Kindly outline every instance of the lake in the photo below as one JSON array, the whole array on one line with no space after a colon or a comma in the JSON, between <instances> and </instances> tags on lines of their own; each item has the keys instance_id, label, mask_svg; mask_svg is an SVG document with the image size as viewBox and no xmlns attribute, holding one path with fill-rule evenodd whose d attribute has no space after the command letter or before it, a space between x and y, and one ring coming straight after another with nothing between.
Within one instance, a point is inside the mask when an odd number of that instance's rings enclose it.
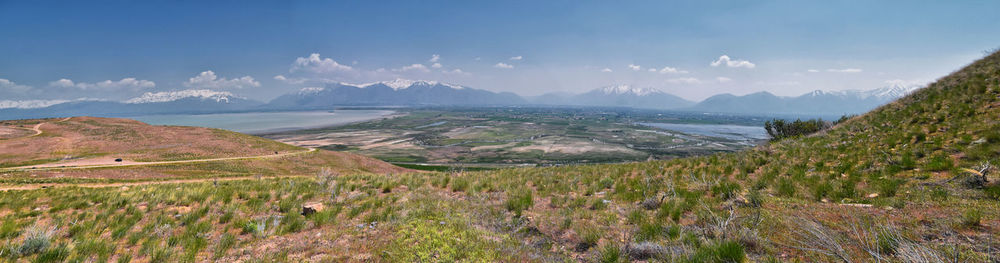
<instances>
[{"instance_id":1,"label":"lake","mask_svg":"<svg viewBox=\"0 0 1000 263\"><path fill-rule=\"evenodd\" d=\"M764 128L757 126L728 125L710 124L687 124L665 123L638 123L642 125L667 130L675 131L690 134L714 137L718 137L732 140L743 141L751 141L767 139L769 138Z\"/></svg>"},{"instance_id":2,"label":"lake","mask_svg":"<svg viewBox=\"0 0 1000 263\"><path fill-rule=\"evenodd\" d=\"M160 125L197 126L216 128L245 133L262 133L325 127L340 125L377 119L394 113L394 111L384 110L337 110L333 112L325 111L264 112L206 114L150 115L129 117L149 124Z\"/></svg>"}]
</instances>

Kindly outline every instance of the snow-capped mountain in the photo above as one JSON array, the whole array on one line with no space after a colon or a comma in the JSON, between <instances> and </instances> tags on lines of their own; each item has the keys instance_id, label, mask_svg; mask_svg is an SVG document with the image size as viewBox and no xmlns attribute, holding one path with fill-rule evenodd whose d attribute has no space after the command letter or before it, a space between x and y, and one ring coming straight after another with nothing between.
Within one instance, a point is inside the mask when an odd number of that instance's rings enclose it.
<instances>
[{"instance_id":1,"label":"snow-capped mountain","mask_svg":"<svg viewBox=\"0 0 1000 263\"><path fill-rule=\"evenodd\" d=\"M435 81L419 80L414 80L400 79L399 78L389 81L374 82L365 84L355 85L344 83L340 84L361 87L366 87L373 86L379 84L387 86L395 90L406 89L415 86L434 86L439 85L449 87L455 89L464 89L465 87L458 85L447 83Z\"/></svg>"},{"instance_id":2,"label":"snow-capped mountain","mask_svg":"<svg viewBox=\"0 0 1000 263\"><path fill-rule=\"evenodd\" d=\"M630 85L622 84L605 87L598 89L607 95L627 95L644 96L652 94L661 93L665 93L657 89L649 87L634 87Z\"/></svg>"},{"instance_id":3,"label":"snow-capped mountain","mask_svg":"<svg viewBox=\"0 0 1000 263\"><path fill-rule=\"evenodd\" d=\"M203 89L197 90L193 89L191 90L187 90L163 92L147 92L140 96L125 101L125 103L131 104L156 103L168 102L191 98L224 103L229 103L231 100L244 99L236 96L229 92Z\"/></svg>"},{"instance_id":4,"label":"snow-capped mountain","mask_svg":"<svg viewBox=\"0 0 1000 263\"><path fill-rule=\"evenodd\" d=\"M865 100L870 99L888 102L904 96L918 89L924 87L919 85L910 85L895 84L871 90L852 90L830 91L817 90L803 95L801 96L810 97L828 97L835 96L839 97L860 99Z\"/></svg>"},{"instance_id":5,"label":"snow-capped mountain","mask_svg":"<svg viewBox=\"0 0 1000 263\"><path fill-rule=\"evenodd\" d=\"M859 114L870 110L904 96L922 87L918 85L903 85L896 84L870 90L854 90L826 91L818 90L795 97L780 97L767 92L761 92L740 96L729 94L716 95L708 98L688 109L697 111L735 113L780 114L834 115L853 114Z\"/></svg>"},{"instance_id":6,"label":"snow-capped mountain","mask_svg":"<svg viewBox=\"0 0 1000 263\"><path fill-rule=\"evenodd\" d=\"M327 108L337 106L364 105L374 106L383 105L500 105L523 104L524 100L515 94L507 92L500 93L470 88L458 85L434 81L397 79L389 81L384 81L361 84L340 83L330 84L324 87L312 87L304 88L295 93L283 95L271 101L267 106L277 109L312 109Z\"/></svg>"},{"instance_id":7,"label":"snow-capped mountain","mask_svg":"<svg viewBox=\"0 0 1000 263\"><path fill-rule=\"evenodd\" d=\"M638 87L631 85L620 84L598 88L582 94L569 94L551 93L536 97L532 101L537 104L556 105L604 106L609 107L628 107L662 109L672 109L685 107L693 105L694 103L673 95L651 87Z\"/></svg>"},{"instance_id":8,"label":"snow-capped mountain","mask_svg":"<svg viewBox=\"0 0 1000 263\"><path fill-rule=\"evenodd\" d=\"M0 100L0 109L9 109L13 108L16 109L25 109L42 108L62 103L69 102L69 100Z\"/></svg>"},{"instance_id":9,"label":"snow-capped mountain","mask_svg":"<svg viewBox=\"0 0 1000 263\"><path fill-rule=\"evenodd\" d=\"M77 116L123 117L140 115L161 114L211 113L241 111L256 109L262 103L237 96L229 92L206 90L182 90L178 91L158 92L148 92L134 98L119 102L115 101L84 99L75 100L26 102L8 103L19 107L0 107L0 119L23 118L33 118ZM6 102L0 102L0 106L4 106ZM39 107L30 107L38 104Z\"/></svg>"}]
</instances>

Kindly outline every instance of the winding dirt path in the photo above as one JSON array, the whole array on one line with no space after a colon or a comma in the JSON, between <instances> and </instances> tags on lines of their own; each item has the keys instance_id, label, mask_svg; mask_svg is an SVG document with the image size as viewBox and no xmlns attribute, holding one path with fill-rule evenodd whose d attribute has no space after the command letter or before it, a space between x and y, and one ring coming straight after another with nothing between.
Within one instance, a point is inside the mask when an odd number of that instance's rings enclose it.
<instances>
[{"instance_id":1,"label":"winding dirt path","mask_svg":"<svg viewBox=\"0 0 1000 263\"><path fill-rule=\"evenodd\" d=\"M148 165L173 164L193 163L219 161L255 159L265 159L282 157L307 153L316 151L316 148L308 148L308 150L295 152L268 155L252 156L215 158L187 160L169 161L141 162L127 161L117 162L109 158L108 160L86 160L81 164L55 163L51 163L27 166L4 168L0 168L0 172L5 171L28 170L32 171L53 170L82 169L116 167L141 166Z\"/></svg>"},{"instance_id":2,"label":"winding dirt path","mask_svg":"<svg viewBox=\"0 0 1000 263\"><path fill-rule=\"evenodd\" d=\"M6 186L0 186L0 191L16 191L35 190L48 188L65 187L97 188L122 187L152 185L180 183L188 183L209 182L213 181L217 182L245 180L264 179L291 178L303 178L309 176L301 175L289 175L287 176L272 176L258 177L254 176L238 177L205 178L193 179L181 179L175 180L153 181L131 182L113 183L55 183L29 184Z\"/></svg>"},{"instance_id":3,"label":"winding dirt path","mask_svg":"<svg viewBox=\"0 0 1000 263\"><path fill-rule=\"evenodd\" d=\"M48 122L43 122L37 124L31 128L35 133L35 134L24 137L24 138L29 137L38 136L36 135L40 135L44 132L39 128L44 124ZM64 122L69 120L73 117L67 117L63 119L56 122Z\"/></svg>"}]
</instances>

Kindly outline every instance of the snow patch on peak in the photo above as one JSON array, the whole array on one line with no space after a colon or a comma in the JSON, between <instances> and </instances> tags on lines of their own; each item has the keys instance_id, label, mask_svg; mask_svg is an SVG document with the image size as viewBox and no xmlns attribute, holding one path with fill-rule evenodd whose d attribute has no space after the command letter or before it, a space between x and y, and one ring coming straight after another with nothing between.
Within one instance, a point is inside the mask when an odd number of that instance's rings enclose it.
<instances>
[{"instance_id":1,"label":"snow patch on peak","mask_svg":"<svg viewBox=\"0 0 1000 263\"><path fill-rule=\"evenodd\" d=\"M125 103L133 104L150 103L169 102L187 98L199 98L203 100L213 100L217 102L229 103L231 98L239 98L229 92L208 90L206 89L192 89L190 90L186 90L163 92L147 92L138 97L125 101Z\"/></svg>"},{"instance_id":2,"label":"snow patch on peak","mask_svg":"<svg viewBox=\"0 0 1000 263\"><path fill-rule=\"evenodd\" d=\"M419 80L396 79L389 81L383 81L370 83L359 85L354 85L360 87L368 87L373 85L380 84L384 85L396 90L406 89L415 85L426 86L431 86L440 85L448 87L454 89L464 89L463 86L435 81Z\"/></svg>"},{"instance_id":3,"label":"snow patch on peak","mask_svg":"<svg viewBox=\"0 0 1000 263\"><path fill-rule=\"evenodd\" d=\"M884 87L867 91L861 93L863 98L873 97L881 99L892 99L899 98L905 96L914 91L923 87L923 85L908 84L900 83L889 83L892 85Z\"/></svg>"},{"instance_id":4,"label":"snow patch on peak","mask_svg":"<svg viewBox=\"0 0 1000 263\"><path fill-rule=\"evenodd\" d=\"M69 102L69 100L11 100L0 100L0 109L8 109L12 108L21 109L26 109L43 108L62 103Z\"/></svg>"},{"instance_id":5,"label":"snow patch on peak","mask_svg":"<svg viewBox=\"0 0 1000 263\"><path fill-rule=\"evenodd\" d=\"M306 88L301 88L299 92L299 95L307 95L316 94L325 90L327 90L325 88L321 87L304 87Z\"/></svg>"},{"instance_id":6,"label":"snow patch on peak","mask_svg":"<svg viewBox=\"0 0 1000 263\"><path fill-rule=\"evenodd\" d=\"M654 88L648 87L644 88L640 87L632 87L631 85L623 84L618 85L614 85L601 88L601 90L604 94L611 95L617 95L630 94L638 96L643 96L656 93L662 93L662 91Z\"/></svg>"}]
</instances>

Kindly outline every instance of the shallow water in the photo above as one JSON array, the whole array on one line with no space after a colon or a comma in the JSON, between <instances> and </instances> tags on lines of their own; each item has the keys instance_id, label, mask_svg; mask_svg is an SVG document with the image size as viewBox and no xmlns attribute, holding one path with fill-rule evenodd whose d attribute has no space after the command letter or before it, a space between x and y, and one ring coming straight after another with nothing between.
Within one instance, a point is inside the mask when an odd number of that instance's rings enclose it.
<instances>
[{"instance_id":1,"label":"shallow water","mask_svg":"<svg viewBox=\"0 0 1000 263\"><path fill-rule=\"evenodd\" d=\"M260 133L326 127L377 119L393 113L393 111L383 110L337 110L333 112L323 111L266 112L207 114L153 115L129 117L131 118L155 125L172 125L210 127L245 133Z\"/></svg>"},{"instance_id":2,"label":"shallow water","mask_svg":"<svg viewBox=\"0 0 1000 263\"><path fill-rule=\"evenodd\" d=\"M753 126L731 125L707 124L687 124L665 123L638 123L642 125L667 130L675 131L690 134L714 137L718 137L732 140L745 141L751 141L767 139L768 135L763 127Z\"/></svg>"}]
</instances>

